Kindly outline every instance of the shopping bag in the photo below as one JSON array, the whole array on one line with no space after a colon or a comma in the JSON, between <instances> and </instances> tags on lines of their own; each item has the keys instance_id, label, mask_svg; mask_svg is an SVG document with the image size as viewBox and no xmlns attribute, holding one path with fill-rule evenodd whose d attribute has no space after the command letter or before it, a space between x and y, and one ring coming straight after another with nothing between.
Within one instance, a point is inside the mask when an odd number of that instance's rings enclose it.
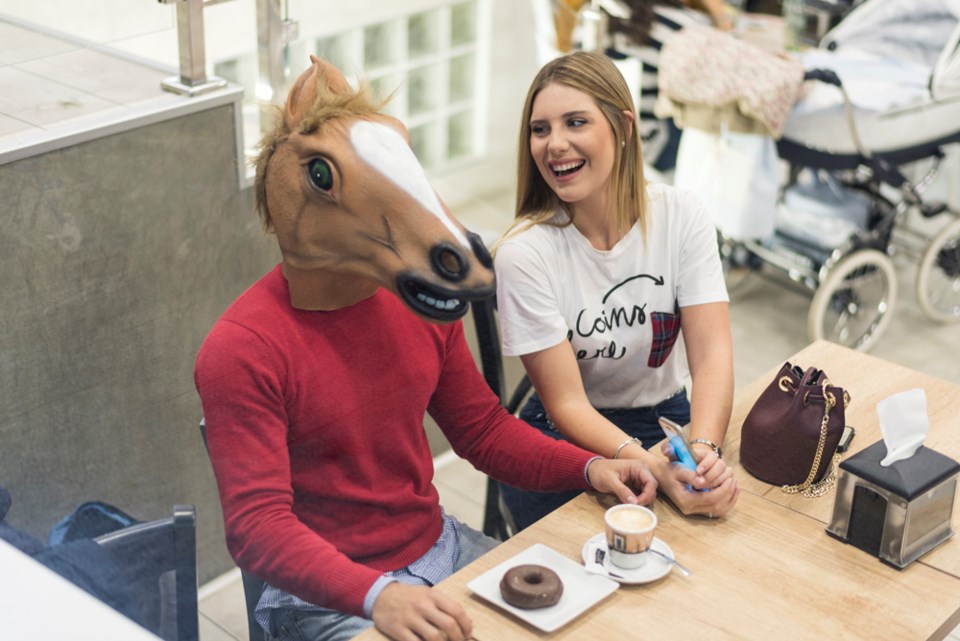
<instances>
[{"instance_id":1,"label":"shopping bag","mask_svg":"<svg viewBox=\"0 0 960 641\"><path fill-rule=\"evenodd\" d=\"M774 141L769 137L731 132L723 128L717 135L693 128L685 128L681 136L674 179L675 186L694 192L703 198L717 228L726 236L734 240L765 239L772 234L774 227L778 187L778 162Z\"/></svg>"}]
</instances>

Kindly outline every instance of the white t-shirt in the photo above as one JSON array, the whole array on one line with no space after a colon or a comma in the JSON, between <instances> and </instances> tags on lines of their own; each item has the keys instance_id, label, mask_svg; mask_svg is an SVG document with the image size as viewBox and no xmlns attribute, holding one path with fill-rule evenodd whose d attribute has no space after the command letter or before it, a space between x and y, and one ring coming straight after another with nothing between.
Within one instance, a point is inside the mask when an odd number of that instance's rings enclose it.
<instances>
[{"instance_id":1,"label":"white t-shirt","mask_svg":"<svg viewBox=\"0 0 960 641\"><path fill-rule=\"evenodd\" d=\"M636 224L609 252L595 249L573 224L561 228L547 224L536 225L506 240L498 249L495 261L499 318L505 355L524 355L548 348L570 339L590 403L598 409L654 406L681 388L689 372L680 334L678 311L685 306L728 301L719 255L716 231L701 200L690 193L657 183L648 186L649 204L646 240ZM567 220L566 212L558 212L559 220Z\"/></svg>"}]
</instances>

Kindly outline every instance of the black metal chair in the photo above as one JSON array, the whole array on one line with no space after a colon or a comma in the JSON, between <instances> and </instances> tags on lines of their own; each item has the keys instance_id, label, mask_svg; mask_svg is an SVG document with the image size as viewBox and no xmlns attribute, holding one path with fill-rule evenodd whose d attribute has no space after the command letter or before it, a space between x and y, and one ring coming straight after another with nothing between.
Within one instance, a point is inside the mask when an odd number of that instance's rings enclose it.
<instances>
[{"instance_id":1,"label":"black metal chair","mask_svg":"<svg viewBox=\"0 0 960 641\"><path fill-rule=\"evenodd\" d=\"M249 573L241 571L241 575L246 607L248 628L249 641L266 641L266 636L264 631L254 616L256 608L265 586L265 582Z\"/></svg>"},{"instance_id":2,"label":"black metal chair","mask_svg":"<svg viewBox=\"0 0 960 641\"><path fill-rule=\"evenodd\" d=\"M99 536L93 540L109 552L126 570L131 587L141 609L141 620L145 627L165 641L199 641L196 548L196 522L195 507L191 505L175 505L172 517L137 524Z\"/></svg>"},{"instance_id":3,"label":"black metal chair","mask_svg":"<svg viewBox=\"0 0 960 641\"><path fill-rule=\"evenodd\" d=\"M266 584L263 580L241 569L241 576L247 616L248 632L249 641L266 641L265 632L255 618L255 610ZM209 448L206 434L205 421L202 417L199 424L199 430L209 457Z\"/></svg>"},{"instance_id":4,"label":"black metal chair","mask_svg":"<svg viewBox=\"0 0 960 641\"><path fill-rule=\"evenodd\" d=\"M479 353L482 373L488 385L509 413L516 414L533 387L525 374L512 392L507 394L499 332L496 316L496 298L490 298L471 302ZM498 482L488 476L484 511L483 530L485 535L504 541L518 531L510 513L501 496Z\"/></svg>"}]
</instances>

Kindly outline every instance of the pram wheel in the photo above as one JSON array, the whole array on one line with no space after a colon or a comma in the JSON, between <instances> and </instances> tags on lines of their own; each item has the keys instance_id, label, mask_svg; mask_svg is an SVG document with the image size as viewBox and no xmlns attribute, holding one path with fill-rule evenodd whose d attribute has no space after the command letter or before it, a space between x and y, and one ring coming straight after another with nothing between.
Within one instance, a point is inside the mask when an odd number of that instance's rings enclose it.
<instances>
[{"instance_id":1,"label":"pram wheel","mask_svg":"<svg viewBox=\"0 0 960 641\"><path fill-rule=\"evenodd\" d=\"M916 286L918 303L924 314L933 321L944 323L953 323L960 322L960 219L956 219L944 227L934 238L922 257L917 274Z\"/></svg>"},{"instance_id":2,"label":"pram wheel","mask_svg":"<svg viewBox=\"0 0 960 641\"><path fill-rule=\"evenodd\" d=\"M813 297L808 316L808 332L812 340L823 339L863 351L869 350L882 334L890 320L897 293L897 280L892 260L884 253L873 248L856 251L840 260L820 283Z\"/></svg>"}]
</instances>

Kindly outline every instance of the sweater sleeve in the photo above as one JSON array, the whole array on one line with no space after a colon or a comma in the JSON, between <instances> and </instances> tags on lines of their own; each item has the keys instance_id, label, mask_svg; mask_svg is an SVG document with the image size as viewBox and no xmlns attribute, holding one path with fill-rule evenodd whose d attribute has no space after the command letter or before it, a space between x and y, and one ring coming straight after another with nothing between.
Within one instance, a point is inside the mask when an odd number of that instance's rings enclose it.
<instances>
[{"instance_id":1,"label":"sweater sleeve","mask_svg":"<svg viewBox=\"0 0 960 641\"><path fill-rule=\"evenodd\" d=\"M456 453L469 461L479 470L498 480L517 487L539 491L584 490L590 489L584 474L586 464L594 455L566 441L551 439L505 411L480 374L467 346L461 322L452 325L447 339L445 358L439 382L428 410L447 437Z\"/></svg>"},{"instance_id":2,"label":"sweater sleeve","mask_svg":"<svg viewBox=\"0 0 960 641\"><path fill-rule=\"evenodd\" d=\"M215 326L199 352L195 369L195 383L202 401L209 452L219 490L224 519L227 546L238 566L272 585L312 603L362 617L365 593L383 573L349 559L321 536L302 523L292 511L293 495L287 439L287 418L284 400L285 374L268 347L255 333L234 323L221 321Z\"/></svg>"}]
</instances>

